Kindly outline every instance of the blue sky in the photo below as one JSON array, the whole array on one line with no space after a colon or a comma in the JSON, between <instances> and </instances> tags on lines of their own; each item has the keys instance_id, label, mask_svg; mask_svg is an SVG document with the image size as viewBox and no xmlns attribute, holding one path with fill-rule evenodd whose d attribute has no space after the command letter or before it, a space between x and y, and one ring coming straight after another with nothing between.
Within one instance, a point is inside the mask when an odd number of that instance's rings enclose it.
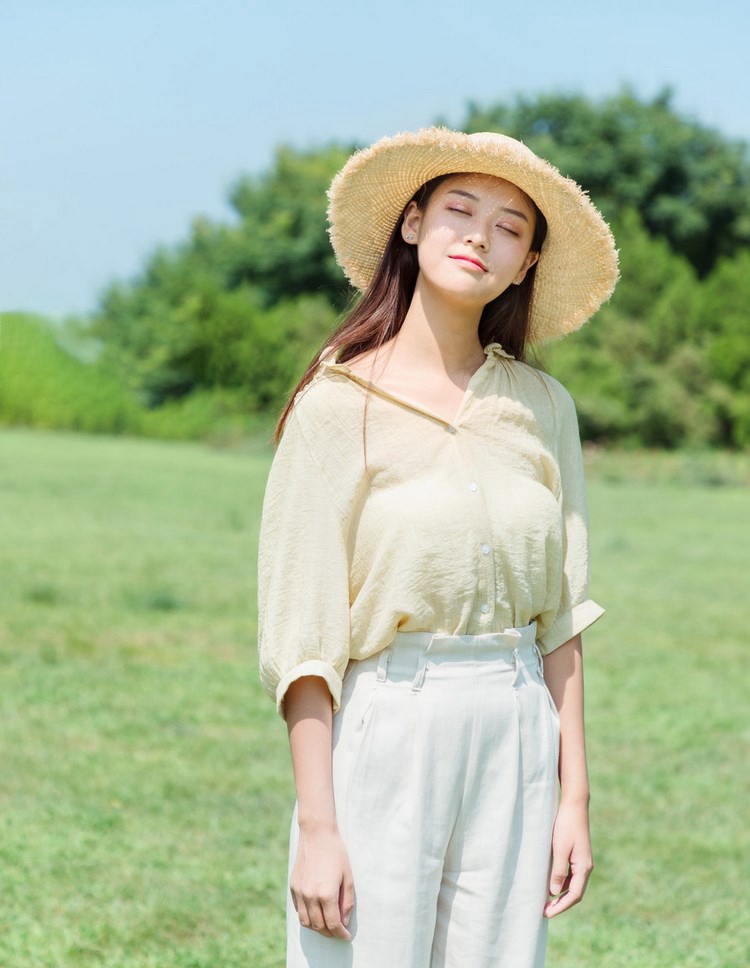
<instances>
[{"instance_id":1,"label":"blue sky","mask_svg":"<svg viewBox=\"0 0 750 968\"><path fill-rule=\"evenodd\" d=\"M0 20L0 310L30 310L58 317L91 311L108 281L134 276L154 247L183 239L195 214L231 219L224 197L237 176L269 166L275 145L283 141L303 148L336 139L366 144L380 136L429 124L439 115L458 124L470 99L483 105L541 91L580 92L595 98L612 94L625 82L646 98L671 85L678 109L731 136L750 141L750 81L746 49L750 28L750 5L738 1L657 0L507 3L478 0L371 0L367 3L209 0L2 0Z\"/></svg>"}]
</instances>

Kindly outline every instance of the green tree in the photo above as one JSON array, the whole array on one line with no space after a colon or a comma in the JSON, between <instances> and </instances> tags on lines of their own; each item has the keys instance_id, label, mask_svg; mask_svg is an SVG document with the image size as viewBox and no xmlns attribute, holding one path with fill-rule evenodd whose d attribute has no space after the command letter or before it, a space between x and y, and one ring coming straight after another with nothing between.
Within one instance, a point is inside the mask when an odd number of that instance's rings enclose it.
<instances>
[{"instance_id":1,"label":"green tree","mask_svg":"<svg viewBox=\"0 0 750 968\"><path fill-rule=\"evenodd\" d=\"M650 234L666 238L674 251L686 257L702 276L721 258L750 243L750 164L746 147L697 122L680 116L673 107L669 89L650 101L640 101L631 90L626 89L598 103L581 96L556 94L517 99L512 105L499 104L484 108L470 103L462 128L467 131L498 130L518 138L585 187L607 216L616 217L626 208L636 208Z\"/></svg>"},{"instance_id":2,"label":"green tree","mask_svg":"<svg viewBox=\"0 0 750 968\"><path fill-rule=\"evenodd\" d=\"M714 379L703 352L699 318L700 284L692 267L683 257L674 254L664 240L649 237L636 213L628 210L613 227L620 246L622 280L609 304L602 309L594 321L550 348L545 355L552 371L561 379L576 399L583 436L588 439L617 440L663 447L721 442L721 425L714 396Z\"/></svg>"},{"instance_id":3,"label":"green tree","mask_svg":"<svg viewBox=\"0 0 750 968\"><path fill-rule=\"evenodd\" d=\"M135 308L130 293L112 290L109 296L107 322L126 321L119 331L120 339L105 339L99 367L136 393L144 404L153 408L173 399L179 399L199 389L232 388L248 412L278 408L293 381L334 326L335 312L323 296L304 294L266 308L260 291L245 285L226 291L208 274L195 274L178 299L166 300L160 292L139 289Z\"/></svg>"},{"instance_id":4,"label":"green tree","mask_svg":"<svg viewBox=\"0 0 750 968\"><path fill-rule=\"evenodd\" d=\"M734 259L723 259L702 286L698 317L706 348L706 357L713 379L726 389L719 399L723 418L730 441L739 446L750 446L750 249L737 254Z\"/></svg>"},{"instance_id":5,"label":"green tree","mask_svg":"<svg viewBox=\"0 0 750 968\"><path fill-rule=\"evenodd\" d=\"M83 330L101 343L100 364L152 408L204 388L248 384L247 406L261 409L279 404L283 382L287 391L306 353L308 359L324 337L323 319L332 328L336 310L346 303L351 292L334 258L326 233L326 188L352 149L332 147L303 153L280 147L271 170L260 176L239 178L229 194L238 221L224 226L203 218L194 219L188 239L172 249L160 246L148 259L140 276L129 282L115 282L104 292L99 308ZM309 325L303 333L297 322L299 317ZM260 373L254 362L263 359ZM286 342L279 336L292 334Z\"/></svg>"},{"instance_id":6,"label":"green tree","mask_svg":"<svg viewBox=\"0 0 750 968\"><path fill-rule=\"evenodd\" d=\"M41 317L24 313L0 314L0 335L2 346L0 354L0 422L5 424L70 429L88 432L120 433L141 431L143 413L119 382L108 377L95 365L83 362L66 351L60 344L57 330Z\"/></svg>"},{"instance_id":7,"label":"green tree","mask_svg":"<svg viewBox=\"0 0 750 968\"><path fill-rule=\"evenodd\" d=\"M463 127L468 131L494 129L519 137L585 187L612 222L621 253L622 277L614 297L594 321L547 352L553 371L569 386L578 403L584 437L673 447L685 442L746 444L750 439L748 297L750 226L750 168L745 147L675 112L668 92L646 102L626 90L599 103L573 95L544 95L486 107L470 104ZM152 407L173 406L174 414L193 412L197 423L213 414L211 394L216 394L218 409L276 410L351 295L332 253L326 231L326 189L352 148L331 145L309 152L281 146L267 172L239 178L228 195L235 217L227 224L196 218L182 244L155 250L136 279L111 284L84 330L101 344L100 366Z\"/></svg>"},{"instance_id":8,"label":"green tree","mask_svg":"<svg viewBox=\"0 0 750 968\"><path fill-rule=\"evenodd\" d=\"M242 177L230 191L230 201L241 220L235 228L219 230L218 236L231 254L227 284L231 288L244 283L260 287L268 304L305 293L319 293L341 308L349 297L348 287L336 263L326 232L326 192L334 174L342 165L353 149L331 146L319 151L299 152L287 147L278 148L272 168L261 177Z\"/></svg>"}]
</instances>

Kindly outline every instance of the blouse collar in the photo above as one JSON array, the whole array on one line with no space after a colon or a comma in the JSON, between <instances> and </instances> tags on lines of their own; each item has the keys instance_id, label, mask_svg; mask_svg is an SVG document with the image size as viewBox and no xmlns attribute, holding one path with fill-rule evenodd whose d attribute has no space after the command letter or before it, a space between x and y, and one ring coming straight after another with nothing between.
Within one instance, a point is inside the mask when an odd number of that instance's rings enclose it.
<instances>
[{"instance_id":1,"label":"blouse collar","mask_svg":"<svg viewBox=\"0 0 750 968\"><path fill-rule=\"evenodd\" d=\"M503 349L502 345L498 342L492 342L483 348L488 359L498 360L502 358L512 359L516 358L514 356Z\"/></svg>"}]
</instances>

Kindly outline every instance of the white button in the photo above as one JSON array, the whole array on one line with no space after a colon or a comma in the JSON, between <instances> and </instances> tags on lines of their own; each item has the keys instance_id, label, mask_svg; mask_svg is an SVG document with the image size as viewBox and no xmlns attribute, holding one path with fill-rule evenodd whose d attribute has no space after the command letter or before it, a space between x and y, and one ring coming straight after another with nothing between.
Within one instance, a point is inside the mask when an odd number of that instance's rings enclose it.
<instances>
[{"instance_id":1,"label":"white button","mask_svg":"<svg viewBox=\"0 0 750 968\"><path fill-rule=\"evenodd\" d=\"M476 491L478 487L477 483L475 481L471 481L468 486L471 491Z\"/></svg>"},{"instance_id":2,"label":"white button","mask_svg":"<svg viewBox=\"0 0 750 968\"><path fill-rule=\"evenodd\" d=\"M489 604L485 603L480 606L480 611L485 614L489 612L490 608Z\"/></svg>"},{"instance_id":3,"label":"white button","mask_svg":"<svg viewBox=\"0 0 750 968\"><path fill-rule=\"evenodd\" d=\"M446 430L451 434L456 434L456 431L457 432L455 427L451 425L447 425Z\"/></svg>"},{"instance_id":4,"label":"white button","mask_svg":"<svg viewBox=\"0 0 750 968\"><path fill-rule=\"evenodd\" d=\"M483 543L481 546L481 550L483 554L487 555L490 551L490 547L487 543Z\"/></svg>"}]
</instances>

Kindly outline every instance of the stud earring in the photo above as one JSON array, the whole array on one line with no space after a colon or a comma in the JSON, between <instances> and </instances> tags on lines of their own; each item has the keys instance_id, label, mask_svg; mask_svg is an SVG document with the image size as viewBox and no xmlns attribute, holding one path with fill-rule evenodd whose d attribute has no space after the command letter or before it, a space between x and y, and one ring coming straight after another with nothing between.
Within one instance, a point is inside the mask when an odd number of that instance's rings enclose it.
<instances>
[{"instance_id":1,"label":"stud earring","mask_svg":"<svg viewBox=\"0 0 750 968\"><path fill-rule=\"evenodd\" d=\"M412 234L408 234L405 238L408 242L412 241L414 237Z\"/></svg>"}]
</instances>

